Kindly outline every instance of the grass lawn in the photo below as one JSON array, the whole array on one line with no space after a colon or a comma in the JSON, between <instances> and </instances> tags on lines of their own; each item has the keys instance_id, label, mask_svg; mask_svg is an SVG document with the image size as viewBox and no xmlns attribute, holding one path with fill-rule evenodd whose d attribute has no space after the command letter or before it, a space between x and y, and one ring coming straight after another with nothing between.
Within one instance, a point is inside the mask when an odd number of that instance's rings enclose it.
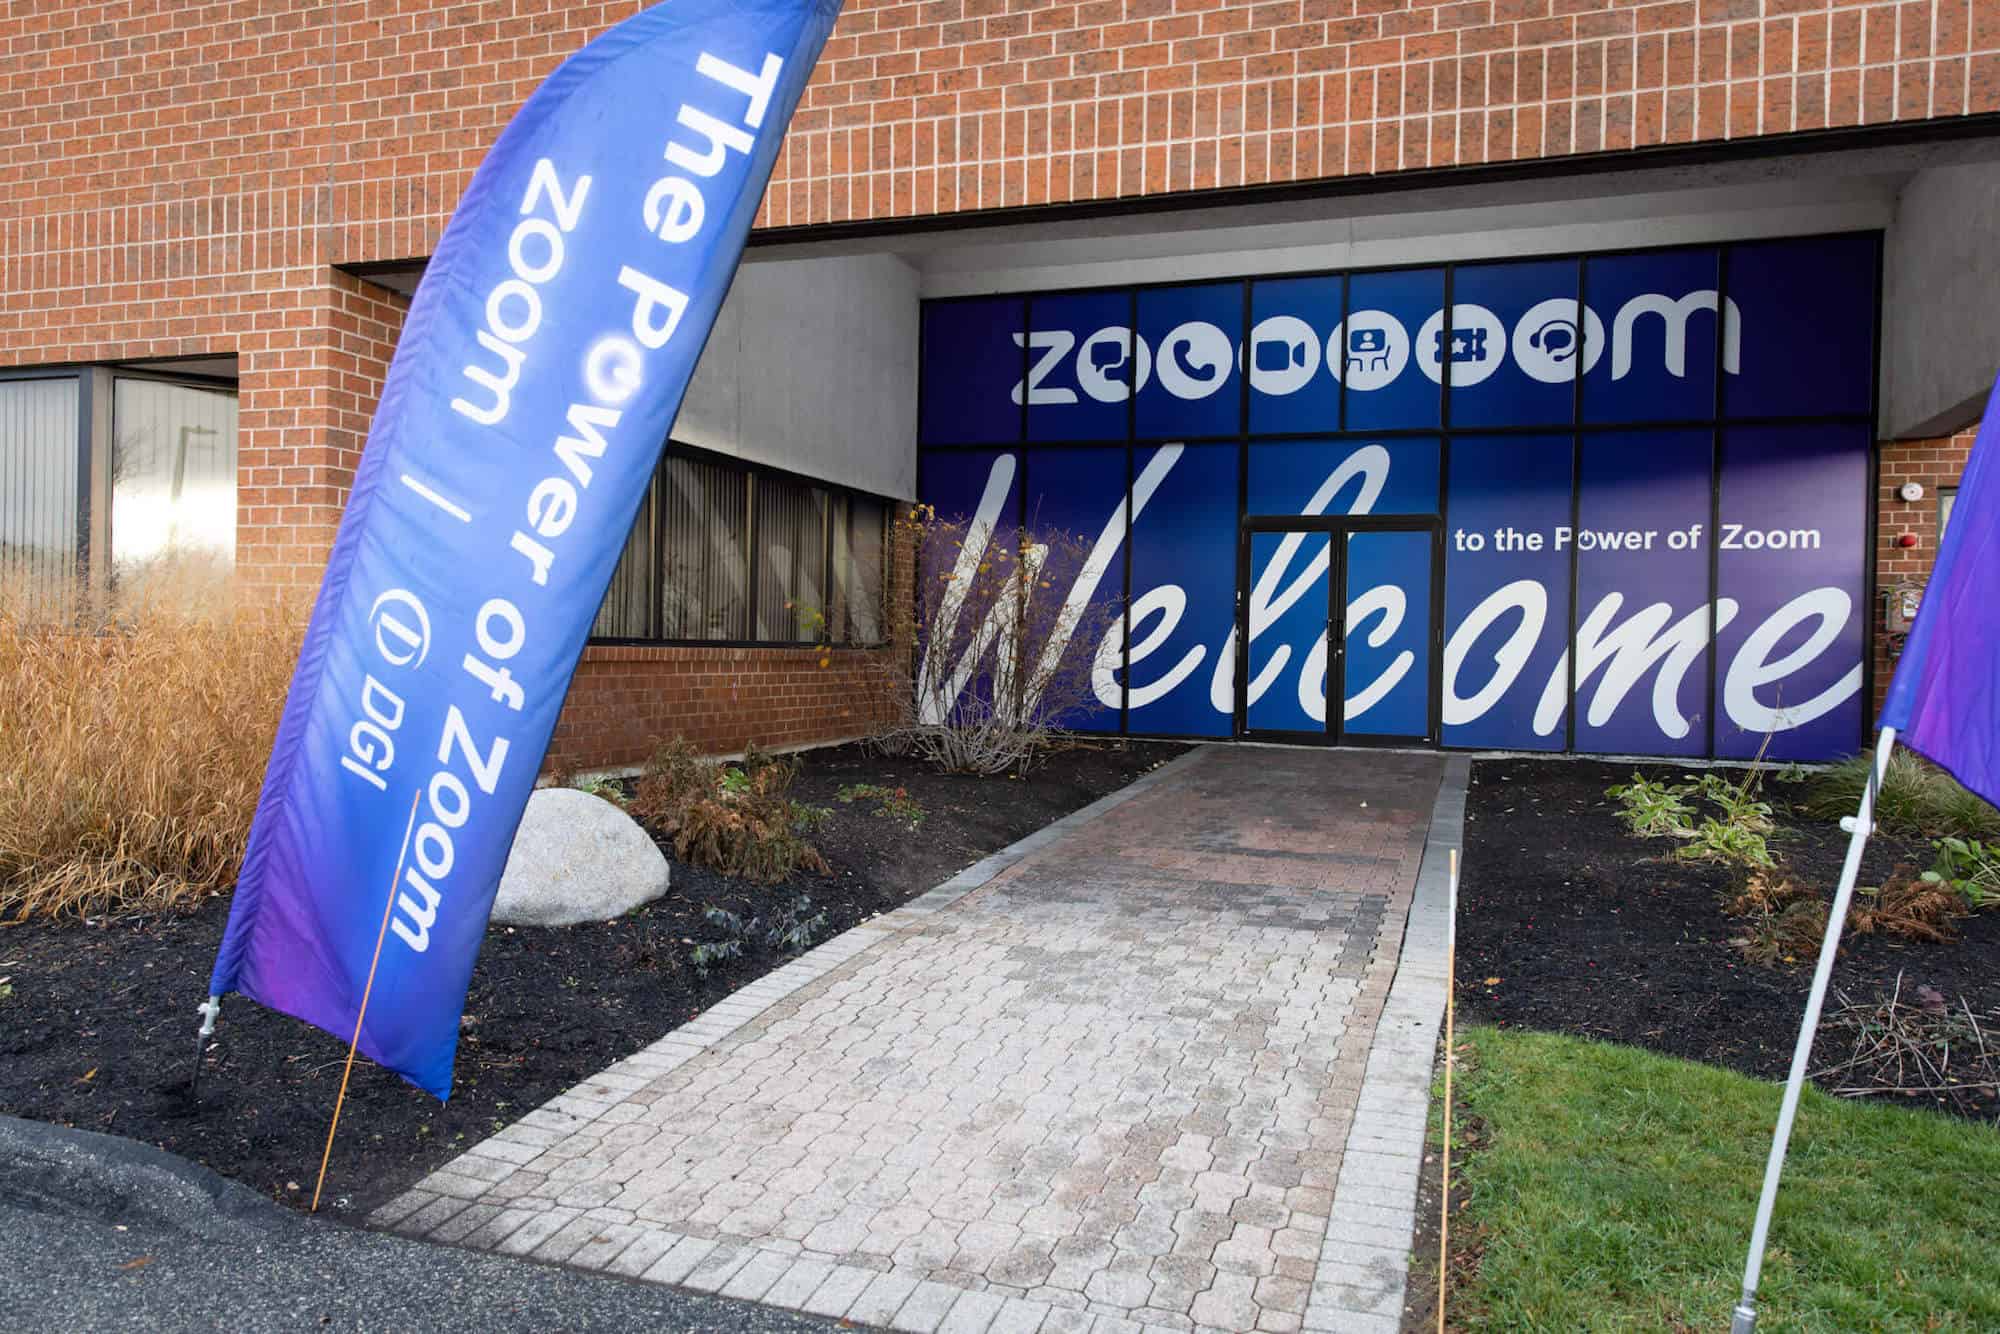
<instances>
[{"instance_id":1,"label":"grass lawn","mask_svg":"<svg viewBox=\"0 0 2000 1334\"><path fill-rule=\"evenodd\" d=\"M1465 1209L1454 1212L1452 1237L1484 1248L1475 1277L1454 1299L1453 1318L1470 1328L1632 1330L1725 1329L1734 1303L1780 1089L1727 1071L1577 1038L1476 1027L1465 1030L1454 1096L1482 1124L1483 1143L1454 1175ZM1794 1134L1759 1293L1760 1330L2000 1330L2000 1130L1929 1113L1833 1099L1808 1087Z\"/></svg>"}]
</instances>

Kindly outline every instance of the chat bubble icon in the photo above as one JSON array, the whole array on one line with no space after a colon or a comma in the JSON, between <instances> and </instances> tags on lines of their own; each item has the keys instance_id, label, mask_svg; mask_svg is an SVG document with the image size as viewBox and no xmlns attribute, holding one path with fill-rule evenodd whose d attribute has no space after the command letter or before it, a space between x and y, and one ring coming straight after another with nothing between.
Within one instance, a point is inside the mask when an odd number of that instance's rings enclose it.
<instances>
[{"instance_id":1,"label":"chat bubble icon","mask_svg":"<svg viewBox=\"0 0 2000 1334\"><path fill-rule=\"evenodd\" d=\"M1092 342L1088 348L1090 364L1095 371L1102 373L1122 367L1127 359L1127 350L1121 341L1107 339Z\"/></svg>"}]
</instances>

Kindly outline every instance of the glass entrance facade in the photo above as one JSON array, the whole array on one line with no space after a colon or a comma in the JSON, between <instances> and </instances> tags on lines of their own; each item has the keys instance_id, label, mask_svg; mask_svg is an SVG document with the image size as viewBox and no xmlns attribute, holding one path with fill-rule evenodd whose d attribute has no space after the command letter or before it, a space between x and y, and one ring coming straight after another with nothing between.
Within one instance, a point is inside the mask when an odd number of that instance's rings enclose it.
<instances>
[{"instance_id":1,"label":"glass entrance facade","mask_svg":"<svg viewBox=\"0 0 2000 1334\"><path fill-rule=\"evenodd\" d=\"M1306 740L1432 742L1451 747L1744 758L1826 759L1852 752L1862 737L1880 235L1869 233L1558 258L932 301L922 312L921 496L941 514L1063 530L1096 544L1109 572L1075 597L1127 596L1127 619L1112 628L1086 729L1154 736L1284 735Z\"/></svg>"}]
</instances>

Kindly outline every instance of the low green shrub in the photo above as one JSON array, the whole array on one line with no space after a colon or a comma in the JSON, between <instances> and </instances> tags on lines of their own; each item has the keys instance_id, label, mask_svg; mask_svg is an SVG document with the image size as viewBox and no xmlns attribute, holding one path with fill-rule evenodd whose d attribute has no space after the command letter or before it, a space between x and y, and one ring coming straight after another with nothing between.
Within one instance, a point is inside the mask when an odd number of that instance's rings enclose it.
<instances>
[{"instance_id":1,"label":"low green shrub","mask_svg":"<svg viewBox=\"0 0 2000 1334\"><path fill-rule=\"evenodd\" d=\"M672 839L676 855L687 861L764 883L777 883L798 869L826 873L826 862L800 831L815 822L812 810L790 800L787 794L797 775L797 762L776 758L752 749L739 764L725 764L700 759L685 740L676 740L653 756L636 784L629 808L634 817Z\"/></svg>"},{"instance_id":2,"label":"low green shrub","mask_svg":"<svg viewBox=\"0 0 2000 1334\"><path fill-rule=\"evenodd\" d=\"M1647 837L1669 836L1684 837L1691 835L1695 812L1685 799L1695 790L1694 784L1668 784L1662 781L1652 781L1635 772L1630 783L1614 786L1606 790L1607 796L1620 804L1619 816L1633 833Z\"/></svg>"},{"instance_id":3,"label":"low green shrub","mask_svg":"<svg viewBox=\"0 0 2000 1334\"><path fill-rule=\"evenodd\" d=\"M1980 909L2000 907L2000 844L1989 845L1976 839L1946 837L1933 841L1932 845L1936 858L1932 868L1921 875L1922 882L1948 887L1963 896L1971 908Z\"/></svg>"},{"instance_id":4,"label":"low green shrub","mask_svg":"<svg viewBox=\"0 0 2000 1334\"><path fill-rule=\"evenodd\" d=\"M859 802L874 803L874 813L879 816L908 824L913 829L922 823L925 813L920 803L909 795L906 788L892 788L875 784L851 784L840 787L835 798L844 804Z\"/></svg>"},{"instance_id":5,"label":"low green shrub","mask_svg":"<svg viewBox=\"0 0 2000 1334\"><path fill-rule=\"evenodd\" d=\"M1774 829L1771 804L1761 799L1762 766L1752 766L1737 783L1718 773L1706 773L1696 782L1673 783L1647 779L1635 771L1630 783L1610 787L1605 794L1620 804L1619 816L1633 833L1645 837L1672 837L1685 841L1674 854L1681 859L1718 861L1758 869L1773 869L1777 863L1764 837ZM1696 794L1719 811L1719 816L1701 816L1689 798Z\"/></svg>"},{"instance_id":6,"label":"low green shrub","mask_svg":"<svg viewBox=\"0 0 2000 1334\"><path fill-rule=\"evenodd\" d=\"M1711 772L1702 776L1700 787L1702 796L1721 810L1723 822L1757 834L1768 834L1774 828L1771 804L1760 799L1761 770L1754 767L1744 772L1745 776L1740 783L1732 783L1720 774Z\"/></svg>"},{"instance_id":7,"label":"low green shrub","mask_svg":"<svg viewBox=\"0 0 2000 1334\"><path fill-rule=\"evenodd\" d=\"M1769 870L1776 868L1776 860L1771 853L1765 835L1740 823L1710 817L1704 819L1687 837L1687 841L1675 850L1675 855L1684 860L1705 860Z\"/></svg>"},{"instance_id":8,"label":"low green shrub","mask_svg":"<svg viewBox=\"0 0 2000 1334\"><path fill-rule=\"evenodd\" d=\"M729 910L711 906L704 911L704 918L710 926L724 933L720 939L695 944L689 957L697 972L704 974L717 963L742 956L746 944L760 942L769 949L787 953L803 952L825 928L828 920L825 912L815 912L810 897L801 894L772 910L768 916L754 915L747 919Z\"/></svg>"},{"instance_id":9,"label":"low green shrub","mask_svg":"<svg viewBox=\"0 0 2000 1334\"><path fill-rule=\"evenodd\" d=\"M1908 750L1895 750L1877 798L1875 817L1879 829L1890 834L1938 839L1949 837L2000 842L2000 811L1957 783L1950 775ZM1815 818L1833 821L1855 813L1872 764L1873 755L1862 753L1824 771L1809 783L1801 808Z\"/></svg>"}]
</instances>

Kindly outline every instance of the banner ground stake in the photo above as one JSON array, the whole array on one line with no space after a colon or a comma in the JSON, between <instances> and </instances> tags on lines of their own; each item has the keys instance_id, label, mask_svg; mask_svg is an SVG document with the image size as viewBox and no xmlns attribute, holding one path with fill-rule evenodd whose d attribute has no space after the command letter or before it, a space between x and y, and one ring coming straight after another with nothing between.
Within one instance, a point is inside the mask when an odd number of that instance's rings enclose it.
<instances>
[{"instance_id":1,"label":"banner ground stake","mask_svg":"<svg viewBox=\"0 0 2000 1334\"><path fill-rule=\"evenodd\" d=\"M309 1212L316 1213L353 1064L397 890L408 853L409 843L422 793L421 788L413 794L405 835L394 873L390 881L373 957L364 987L322 1158Z\"/></svg>"},{"instance_id":2,"label":"banner ground stake","mask_svg":"<svg viewBox=\"0 0 2000 1334\"><path fill-rule=\"evenodd\" d=\"M211 994L205 1003L197 1007L197 1013L203 1016L203 1023L198 1029L195 1046L193 1067L190 1078L189 1103L198 1103L199 1076L208 1039L214 1032L220 1009L220 996Z\"/></svg>"}]
</instances>

